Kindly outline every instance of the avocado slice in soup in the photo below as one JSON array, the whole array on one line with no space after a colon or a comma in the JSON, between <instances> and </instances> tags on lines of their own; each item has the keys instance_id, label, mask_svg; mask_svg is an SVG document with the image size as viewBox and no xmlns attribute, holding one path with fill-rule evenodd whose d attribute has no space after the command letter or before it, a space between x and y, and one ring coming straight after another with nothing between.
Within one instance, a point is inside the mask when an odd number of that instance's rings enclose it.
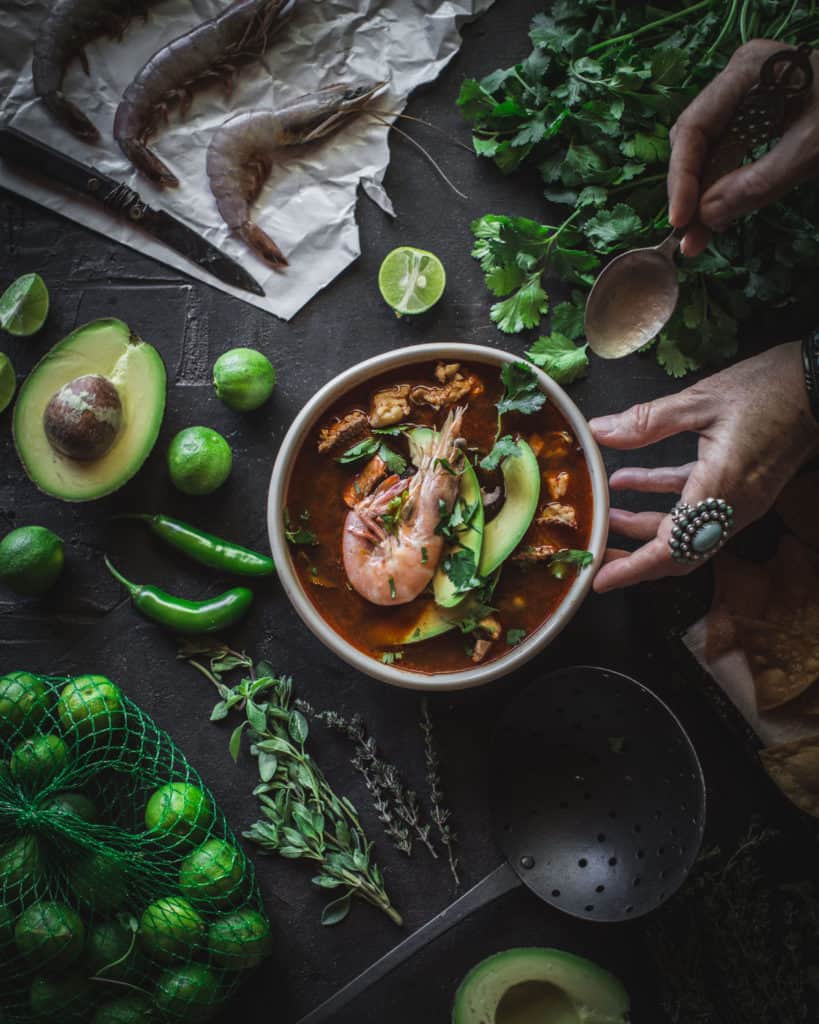
<instances>
[{"instance_id":1,"label":"avocado slice in soup","mask_svg":"<svg viewBox=\"0 0 819 1024\"><path fill-rule=\"evenodd\" d=\"M529 528L536 513L540 497L541 478L537 458L528 443L521 438L517 440L517 452L504 458L500 466L503 477L505 498L499 513L485 526L477 573L482 577L488 576L504 562L519 544Z\"/></svg>"},{"instance_id":2,"label":"avocado slice in soup","mask_svg":"<svg viewBox=\"0 0 819 1024\"><path fill-rule=\"evenodd\" d=\"M458 592L443 567L446 557L460 550L467 549L473 552L476 567L480 559L484 527L484 512L479 482L475 470L465 456L461 472L457 501L461 502L464 510L468 510L468 524L459 535L458 543L449 546L437 568L433 580L433 587L435 603L444 608L451 608L460 604L467 594ZM418 466L422 454L431 444L435 433L432 429L424 427L416 427L409 434L410 449L413 462Z\"/></svg>"},{"instance_id":3,"label":"avocado slice in soup","mask_svg":"<svg viewBox=\"0 0 819 1024\"><path fill-rule=\"evenodd\" d=\"M558 949L531 947L510 949L488 957L469 972L456 993L452 1015L452 1024L626 1024L629 1017L630 1000L621 982L613 975L589 960Z\"/></svg>"}]
</instances>

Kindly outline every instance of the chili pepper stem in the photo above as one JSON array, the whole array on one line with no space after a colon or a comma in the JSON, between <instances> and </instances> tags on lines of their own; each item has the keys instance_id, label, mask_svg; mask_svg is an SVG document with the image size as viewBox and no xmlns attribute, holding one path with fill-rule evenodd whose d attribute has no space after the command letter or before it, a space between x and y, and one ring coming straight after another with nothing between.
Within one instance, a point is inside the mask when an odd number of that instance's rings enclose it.
<instances>
[{"instance_id":1,"label":"chili pepper stem","mask_svg":"<svg viewBox=\"0 0 819 1024\"><path fill-rule=\"evenodd\" d=\"M141 586L132 582L125 578L113 565L107 555L104 555L104 561L106 566L111 574L133 597L140 591Z\"/></svg>"}]
</instances>

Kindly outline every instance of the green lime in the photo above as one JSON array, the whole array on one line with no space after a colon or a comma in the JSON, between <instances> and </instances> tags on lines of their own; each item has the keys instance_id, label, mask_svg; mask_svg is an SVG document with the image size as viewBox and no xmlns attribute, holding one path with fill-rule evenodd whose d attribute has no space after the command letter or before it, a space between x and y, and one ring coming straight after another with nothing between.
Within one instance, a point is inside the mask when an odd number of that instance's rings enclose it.
<instances>
[{"instance_id":1,"label":"green lime","mask_svg":"<svg viewBox=\"0 0 819 1024\"><path fill-rule=\"evenodd\" d=\"M83 966L89 974L98 974L103 977L117 981L125 980L133 971L138 960L138 953L134 946L134 933L117 921L105 921L94 925L89 929L83 961Z\"/></svg>"},{"instance_id":2,"label":"green lime","mask_svg":"<svg viewBox=\"0 0 819 1024\"><path fill-rule=\"evenodd\" d=\"M172 440L167 453L168 467L172 481L179 490L188 495L203 495L211 493L223 484L230 474L232 466L232 454L230 446L222 435L208 427L194 426L182 430Z\"/></svg>"},{"instance_id":3,"label":"green lime","mask_svg":"<svg viewBox=\"0 0 819 1024\"><path fill-rule=\"evenodd\" d=\"M202 842L213 821L213 813L210 801L203 791L192 784L181 782L174 782L162 786L151 795L145 810L145 824L149 830L171 840L175 843L182 839L197 844Z\"/></svg>"},{"instance_id":4,"label":"green lime","mask_svg":"<svg viewBox=\"0 0 819 1024\"><path fill-rule=\"evenodd\" d=\"M202 964L192 963L182 968L168 970L161 975L157 983L154 998L155 1005L160 1013L184 1024L200 1024L209 1020L215 1012L221 997L219 983L214 974Z\"/></svg>"},{"instance_id":5,"label":"green lime","mask_svg":"<svg viewBox=\"0 0 819 1024\"><path fill-rule=\"evenodd\" d=\"M63 542L55 533L41 526L24 526L11 531L0 542L0 580L18 594L26 596L37 596L48 590L55 582L62 571L64 559Z\"/></svg>"},{"instance_id":6,"label":"green lime","mask_svg":"<svg viewBox=\"0 0 819 1024\"><path fill-rule=\"evenodd\" d=\"M439 301L445 289L447 275L441 262L433 253L410 246L403 246L392 250L384 259L379 269L378 282L381 295L398 316L418 314L427 311Z\"/></svg>"},{"instance_id":7,"label":"green lime","mask_svg":"<svg viewBox=\"0 0 819 1024\"><path fill-rule=\"evenodd\" d=\"M122 694L119 688L104 675L84 675L76 677L62 689L57 706L57 712L62 728L67 733L73 729L82 738L99 735L108 739L112 730L120 730L124 723L124 708Z\"/></svg>"},{"instance_id":8,"label":"green lime","mask_svg":"<svg viewBox=\"0 0 819 1024\"><path fill-rule=\"evenodd\" d=\"M82 953L85 939L85 930L82 921L73 909L62 903L51 901L37 902L22 912L16 923L14 933L17 948L30 965L51 970L58 970L66 967L78 959Z\"/></svg>"},{"instance_id":9,"label":"green lime","mask_svg":"<svg viewBox=\"0 0 819 1024\"><path fill-rule=\"evenodd\" d=\"M29 999L33 1017L37 1020L54 1020L64 1024L68 1021L87 1020L86 1012L88 1004L94 993L92 984L80 972L72 972L67 974L35 978L31 986Z\"/></svg>"},{"instance_id":10,"label":"green lime","mask_svg":"<svg viewBox=\"0 0 819 1024\"><path fill-rule=\"evenodd\" d=\"M211 925L208 936L208 945L214 963L224 967L238 970L254 968L271 953L272 943L269 925L265 918L256 910L247 908L220 917Z\"/></svg>"},{"instance_id":11,"label":"green lime","mask_svg":"<svg viewBox=\"0 0 819 1024\"><path fill-rule=\"evenodd\" d=\"M240 850L232 844L220 839L215 838L207 841L191 853L182 863L179 876L180 888L185 896L192 899L207 899L217 906L226 907L236 900L244 875L244 858Z\"/></svg>"},{"instance_id":12,"label":"green lime","mask_svg":"<svg viewBox=\"0 0 819 1024\"><path fill-rule=\"evenodd\" d=\"M98 817L96 805L88 797L81 793L69 792L57 794L44 804L44 809L56 813L72 815L90 823L96 822Z\"/></svg>"},{"instance_id":13,"label":"green lime","mask_svg":"<svg viewBox=\"0 0 819 1024\"><path fill-rule=\"evenodd\" d=\"M30 273L17 278L0 297L0 327L15 336L28 336L34 334L43 326L49 310L49 295L43 279L37 273Z\"/></svg>"},{"instance_id":14,"label":"green lime","mask_svg":"<svg viewBox=\"0 0 819 1024\"><path fill-rule=\"evenodd\" d=\"M205 935L205 922L188 901L179 897L168 897L151 903L143 913L139 923L139 938L144 949L154 958L162 961L171 962L177 957L188 958L201 945Z\"/></svg>"},{"instance_id":15,"label":"green lime","mask_svg":"<svg viewBox=\"0 0 819 1024\"><path fill-rule=\"evenodd\" d=\"M144 1024L151 1017L152 1002L149 998L137 993L123 996L100 1007L92 1019L92 1024Z\"/></svg>"},{"instance_id":16,"label":"green lime","mask_svg":"<svg viewBox=\"0 0 819 1024\"><path fill-rule=\"evenodd\" d=\"M69 752L64 740L56 734L50 733L32 737L23 741L14 748L10 761L11 773L15 780L22 785L33 790L44 788L65 770L69 762Z\"/></svg>"},{"instance_id":17,"label":"green lime","mask_svg":"<svg viewBox=\"0 0 819 1024\"><path fill-rule=\"evenodd\" d=\"M0 352L0 414L4 411L11 401L16 390L16 377L13 365L8 356L4 353Z\"/></svg>"},{"instance_id":18,"label":"green lime","mask_svg":"<svg viewBox=\"0 0 819 1024\"><path fill-rule=\"evenodd\" d=\"M45 871L45 866L40 845L37 839L30 835L22 835L0 848L0 898L6 906L11 902L26 904L36 897Z\"/></svg>"},{"instance_id":19,"label":"green lime","mask_svg":"<svg viewBox=\"0 0 819 1024\"><path fill-rule=\"evenodd\" d=\"M6 674L0 680L0 734L7 737L16 732L23 736L28 735L34 731L47 712L49 703L49 690L42 679L28 672L18 670Z\"/></svg>"},{"instance_id":20,"label":"green lime","mask_svg":"<svg viewBox=\"0 0 819 1024\"><path fill-rule=\"evenodd\" d=\"M255 410L267 401L271 396L276 380L275 370L268 358L258 350L246 347L240 347L225 352L216 360L213 370L213 378L216 394L229 408L241 412Z\"/></svg>"},{"instance_id":21,"label":"green lime","mask_svg":"<svg viewBox=\"0 0 819 1024\"><path fill-rule=\"evenodd\" d=\"M127 897L127 882L124 868L105 853L99 851L86 854L69 868L69 883L76 897L93 910L104 913L113 911L121 907Z\"/></svg>"}]
</instances>

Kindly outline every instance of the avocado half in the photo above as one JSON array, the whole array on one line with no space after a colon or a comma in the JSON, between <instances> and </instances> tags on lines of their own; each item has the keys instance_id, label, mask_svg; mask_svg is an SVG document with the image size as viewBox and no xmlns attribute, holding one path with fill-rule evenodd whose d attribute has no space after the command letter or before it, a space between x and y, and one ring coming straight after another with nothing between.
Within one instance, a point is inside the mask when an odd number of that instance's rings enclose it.
<instances>
[{"instance_id":1,"label":"avocado half","mask_svg":"<svg viewBox=\"0 0 819 1024\"><path fill-rule=\"evenodd\" d=\"M138 338L125 323L117 319L100 319L79 328L53 347L32 370L20 390L14 411L13 432L16 449L27 475L41 491L64 500L78 502L99 498L116 490L128 481L140 468L155 444L164 414L166 395L166 372L161 357L154 347ZM83 460L68 457L56 449L49 440L44 425L44 413L50 401L65 384L87 375L99 375L112 383L118 392L122 409L121 424L112 446L98 458Z\"/></svg>"},{"instance_id":2,"label":"avocado half","mask_svg":"<svg viewBox=\"0 0 819 1024\"><path fill-rule=\"evenodd\" d=\"M452 1024L626 1024L629 1018L630 1001L626 990L618 979L591 961L561 950L536 947L512 949L490 956L471 970L457 991L452 1014Z\"/></svg>"}]
</instances>

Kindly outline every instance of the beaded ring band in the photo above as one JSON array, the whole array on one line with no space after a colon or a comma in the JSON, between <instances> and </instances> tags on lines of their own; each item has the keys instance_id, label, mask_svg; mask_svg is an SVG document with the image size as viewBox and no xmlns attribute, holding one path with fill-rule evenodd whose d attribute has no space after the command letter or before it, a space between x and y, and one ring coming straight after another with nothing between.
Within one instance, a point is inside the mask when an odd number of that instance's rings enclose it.
<instances>
[{"instance_id":1,"label":"beaded ring band","mask_svg":"<svg viewBox=\"0 0 819 1024\"><path fill-rule=\"evenodd\" d=\"M671 514L673 524L669 545L673 559L681 563L695 562L712 556L724 545L734 524L734 510L724 499L714 498L707 498L693 506L681 502L673 508Z\"/></svg>"}]
</instances>

